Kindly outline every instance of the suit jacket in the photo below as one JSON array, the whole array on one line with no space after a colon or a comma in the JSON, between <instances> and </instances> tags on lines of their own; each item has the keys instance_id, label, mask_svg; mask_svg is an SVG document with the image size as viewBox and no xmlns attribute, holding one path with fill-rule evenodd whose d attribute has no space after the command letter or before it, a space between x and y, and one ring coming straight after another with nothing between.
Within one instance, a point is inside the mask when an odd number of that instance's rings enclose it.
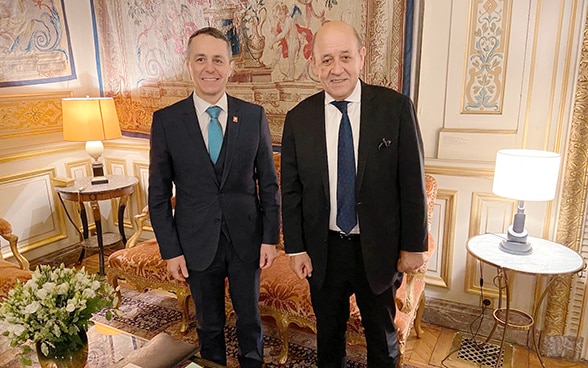
<instances>
[{"instance_id":1,"label":"suit jacket","mask_svg":"<svg viewBox=\"0 0 588 368\"><path fill-rule=\"evenodd\" d=\"M356 198L362 250L366 274L373 293L380 294L393 285L400 250L419 252L427 250L426 193L424 179L424 163L422 141L413 105L409 98L387 88L368 85L362 82L359 142L356 187ZM329 183L325 133L324 92L320 92L301 102L287 114L283 131L281 167L282 217L286 253L308 252L314 269L309 281L320 288L325 278L327 253L327 238L329 227L329 186L337 183Z\"/></svg>"},{"instance_id":2,"label":"suit jacket","mask_svg":"<svg viewBox=\"0 0 588 368\"><path fill-rule=\"evenodd\" d=\"M205 144L198 122L192 96L154 113L151 131L149 182L148 192L150 216L163 260L184 254L189 269L201 271L207 268L213 260L218 246L222 222L224 221L235 250L242 261L252 261L259 258L260 243L277 244L279 237L279 193L268 123L263 107L228 96L228 120L224 140L225 150L222 175L217 176ZM176 202L174 212L171 205L172 185L175 185Z\"/></svg>"}]
</instances>

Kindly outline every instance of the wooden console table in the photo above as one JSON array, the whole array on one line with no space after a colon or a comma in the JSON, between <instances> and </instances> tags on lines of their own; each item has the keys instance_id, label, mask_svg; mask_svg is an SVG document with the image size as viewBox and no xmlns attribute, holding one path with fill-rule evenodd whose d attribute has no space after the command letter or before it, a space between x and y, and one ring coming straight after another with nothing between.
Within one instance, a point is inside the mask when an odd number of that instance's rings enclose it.
<instances>
[{"instance_id":1,"label":"wooden console table","mask_svg":"<svg viewBox=\"0 0 588 368\"><path fill-rule=\"evenodd\" d=\"M120 237L115 234L115 237L107 239L106 244L114 244L121 240L125 245L126 239L124 231L124 221L123 217L129 195L133 193L138 182L137 178L132 176L114 175L107 175L109 182L104 184L91 185L92 177L84 177L76 179L74 185L65 187L55 187L56 192L63 199L80 203L80 216L82 221L83 229L82 253L80 256L80 260L84 258L86 248L98 248L99 256L99 275L105 275L104 264L104 251L105 241L102 229L101 216L100 209L98 201L114 199L118 199L118 225ZM92 209L96 230L96 235L95 240L88 235L88 223L84 206L84 202L89 202Z\"/></svg>"}]
</instances>

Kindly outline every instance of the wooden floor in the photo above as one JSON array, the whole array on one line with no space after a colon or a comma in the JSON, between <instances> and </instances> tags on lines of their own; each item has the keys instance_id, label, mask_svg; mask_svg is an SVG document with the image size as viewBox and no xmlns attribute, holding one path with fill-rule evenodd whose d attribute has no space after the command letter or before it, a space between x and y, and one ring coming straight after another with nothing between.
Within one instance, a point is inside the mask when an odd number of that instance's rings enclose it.
<instances>
[{"instance_id":1,"label":"wooden floor","mask_svg":"<svg viewBox=\"0 0 588 368\"><path fill-rule=\"evenodd\" d=\"M458 331L429 324L424 324L425 335L418 339L413 331L407 343L405 354L405 363L424 368L433 367L466 368L476 367L489 368L486 364L482 366L475 363L457 359L455 354L451 355L447 358L448 353L452 350L452 345L455 337ZM523 347L515 345L513 348L513 353L512 368L541 368L541 365L535 353ZM588 368L588 362L584 361L580 362L569 361L561 359L543 358L544 368ZM90 272L96 272L98 269L98 255L91 255L82 261L82 265Z\"/></svg>"}]
</instances>

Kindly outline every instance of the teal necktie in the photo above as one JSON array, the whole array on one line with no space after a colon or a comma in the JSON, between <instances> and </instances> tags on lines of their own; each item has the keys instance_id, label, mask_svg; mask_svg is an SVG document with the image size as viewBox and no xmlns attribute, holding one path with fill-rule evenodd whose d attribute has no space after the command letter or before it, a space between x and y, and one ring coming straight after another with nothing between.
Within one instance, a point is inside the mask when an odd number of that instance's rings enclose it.
<instances>
[{"instance_id":1,"label":"teal necktie","mask_svg":"<svg viewBox=\"0 0 588 368\"><path fill-rule=\"evenodd\" d=\"M218 119L218 117L222 109L217 106L210 106L206 111L210 116L211 118L208 125L208 142L209 154L213 164L216 164L222 145L223 139L223 135L222 128Z\"/></svg>"},{"instance_id":2,"label":"teal necktie","mask_svg":"<svg viewBox=\"0 0 588 368\"><path fill-rule=\"evenodd\" d=\"M347 111L347 106L350 101L332 101L331 103L341 111L342 115L339 128L338 141L337 180L337 209L336 224L344 233L349 234L357 223L355 192L355 183L356 175L352 129Z\"/></svg>"}]
</instances>

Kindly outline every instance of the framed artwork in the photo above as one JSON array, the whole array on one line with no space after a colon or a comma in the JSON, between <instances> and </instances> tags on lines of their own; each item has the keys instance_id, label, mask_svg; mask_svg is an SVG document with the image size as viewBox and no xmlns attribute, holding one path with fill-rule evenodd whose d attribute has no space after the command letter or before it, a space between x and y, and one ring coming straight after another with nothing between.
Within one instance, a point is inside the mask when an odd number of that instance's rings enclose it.
<instances>
[{"instance_id":1,"label":"framed artwork","mask_svg":"<svg viewBox=\"0 0 588 368\"><path fill-rule=\"evenodd\" d=\"M77 78L75 70L63 0L5 0L0 2L0 87L29 85L69 80Z\"/></svg>"},{"instance_id":2,"label":"framed artwork","mask_svg":"<svg viewBox=\"0 0 588 368\"><path fill-rule=\"evenodd\" d=\"M235 71L227 88L229 94L265 106L274 143L280 144L284 115L299 101L321 89L311 70L310 58L313 35L323 23L332 20L343 20L353 25L364 39L368 51L363 80L369 83L384 85L397 89L402 88L402 65L404 46L404 32L405 0L187 0L116 2L105 0L93 0L96 29L101 89L104 95L114 97L122 130L128 135L149 135L152 112L188 96L194 90L185 65L185 50L188 37L199 28L213 26L222 30L231 42Z\"/></svg>"}]
</instances>

